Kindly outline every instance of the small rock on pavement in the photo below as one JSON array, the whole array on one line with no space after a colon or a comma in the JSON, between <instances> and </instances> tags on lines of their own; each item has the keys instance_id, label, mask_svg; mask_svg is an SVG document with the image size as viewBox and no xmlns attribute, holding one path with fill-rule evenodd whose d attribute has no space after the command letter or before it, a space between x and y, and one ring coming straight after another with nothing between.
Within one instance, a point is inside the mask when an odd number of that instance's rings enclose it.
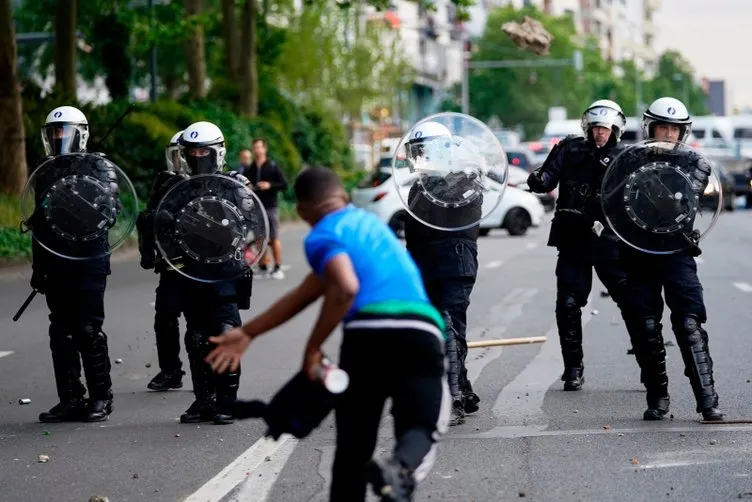
<instances>
[{"instance_id":1,"label":"small rock on pavement","mask_svg":"<svg viewBox=\"0 0 752 502\"><path fill-rule=\"evenodd\" d=\"M19 405L26 405L31 403L31 400L28 398L22 398L18 400Z\"/></svg>"},{"instance_id":2,"label":"small rock on pavement","mask_svg":"<svg viewBox=\"0 0 752 502\"><path fill-rule=\"evenodd\" d=\"M593 315L599 315L599 311L598 310L594 310L590 313Z\"/></svg>"},{"instance_id":3,"label":"small rock on pavement","mask_svg":"<svg viewBox=\"0 0 752 502\"><path fill-rule=\"evenodd\" d=\"M710 445L717 445L718 443L719 442L715 439L711 439L709 442Z\"/></svg>"},{"instance_id":4,"label":"small rock on pavement","mask_svg":"<svg viewBox=\"0 0 752 502\"><path fill-rule=\"evenodd\" d=\"M38 458L38 462L41 463L45 463L49 461L50 457L47 455L39 455Z\"/></svg>"},{"instance_id":5,"label":"small rock on pavement","mask_svg":"<svg viewBox=\"0 0 752 502\"><path fill-rule=\"evenodd\" d=\"M631 460L631 464L634 465L638 465L639 463L638 458L636 457L632 457Z\"/></svg>"},{"instance_id":6,"label":"small rock on pavement","mask_svg":"<svg viewBox=\"0 0 752 502\"><path fill-rule=\"evenodd\" d=\"M138 473L134 473L132 476L132 479L139 479L139 477Z\"/></svg>"},{"instance_id":7,"label":"small rock on pavement","mask_svg":"<svg viewBox=\"0 0 752 502\"><path fill-rule=\"evenodd\" d=\"M524 498L526 495L527 494L523 491L519 491L518 494L518 495L520 498Z\"/></svg>"},{"instance_id":8,"label":"small rock on pavement","mask_svg":"<svg viewBox=\"0 0 752 502\"><path fill-rule=\"evenodd\" d=\"M101 496L91 496L88 502L109 502L109 500L107 497Z\"/></svg>"},{"instance_id":9,"label":"small rock on pavement","mask_svg":"<svg viewBox=\"0 0 752 502\"><path fill-rule=\"evenodd\" d=\"M269 462L271 461L271 457L270 456L266 456L264 460L265 462Z\"/></svg>"},{"instance_id":10,"label":"small rock on pavement","mask_svg":"<svg viewBox=\"0 0 752 502\"><path fill-rule=\"evenodd\" d=\"M116 358L114 362L117 364L122 364L123 360L120 358Z\"/></svg>"},{"instance_id":11,"label":"small rock on pavement","mask_svg":"<svg viewBox=\"0 0 752 502\"><path fill-rule=\"evenodd\" d=\"M146 363L145 366L147 368L151 368L151 363Z\"/></svg>"}]
</instances>

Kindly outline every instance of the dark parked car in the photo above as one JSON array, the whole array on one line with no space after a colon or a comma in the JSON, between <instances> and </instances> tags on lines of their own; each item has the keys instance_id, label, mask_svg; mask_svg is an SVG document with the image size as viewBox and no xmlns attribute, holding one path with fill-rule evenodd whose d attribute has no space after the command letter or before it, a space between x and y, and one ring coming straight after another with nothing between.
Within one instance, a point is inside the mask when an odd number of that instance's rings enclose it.
<instances>
[{"instance_id":1,"label":"dark parked car","mask_svg":"<svg viewBox=\"0 0 752 502\"><path fill-rule=\"evenodd\" d=\"M714 167L720 183L722 202L722 209L726 211L733 211L735 207L736 192L735 187L736 184L734 176L729 173L726 168L716 162ZM714 209L717 205L717 200L719 187L717 186L716 179L712 179L706 188L701 200L701 205L710 209Z\"/></svg>"}]
</instances>

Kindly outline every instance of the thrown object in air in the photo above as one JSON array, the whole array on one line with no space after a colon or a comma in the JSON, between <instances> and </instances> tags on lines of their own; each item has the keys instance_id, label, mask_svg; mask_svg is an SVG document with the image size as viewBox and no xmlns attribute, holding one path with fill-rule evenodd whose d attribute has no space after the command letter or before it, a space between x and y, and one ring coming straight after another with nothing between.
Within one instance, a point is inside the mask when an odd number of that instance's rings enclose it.
<instances>
[{"instance_id":1,"label":"thrown object in air","mask_svg":"<svg viewBox=\"0 0 752 502\"><path fill-rule=\"evenodd\" d=\"M546 30L540 22L525 15L523 22L508 22L503 24L501 28L504 33L509 36L517 47L524 50L530 50L540 56L548 55L554 37Z\"/></svg>"}]
</instances>

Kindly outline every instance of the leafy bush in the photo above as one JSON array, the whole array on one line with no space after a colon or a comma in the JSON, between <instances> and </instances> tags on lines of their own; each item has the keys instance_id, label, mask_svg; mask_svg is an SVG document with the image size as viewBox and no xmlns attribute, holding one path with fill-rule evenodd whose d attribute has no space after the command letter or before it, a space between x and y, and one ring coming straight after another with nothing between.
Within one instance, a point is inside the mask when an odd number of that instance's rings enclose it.
<instances>
[{"instance_id":1,"label":"leafy bush","mask_svg":"<svg viewBox=\"0 0 752 502\"><path fill-rule=\"evenodd\" d=\"M31 256L31 233L21 233L18 229L1 227L0 230L0 258L18 258Z\"/></svg>"}]
</instances>

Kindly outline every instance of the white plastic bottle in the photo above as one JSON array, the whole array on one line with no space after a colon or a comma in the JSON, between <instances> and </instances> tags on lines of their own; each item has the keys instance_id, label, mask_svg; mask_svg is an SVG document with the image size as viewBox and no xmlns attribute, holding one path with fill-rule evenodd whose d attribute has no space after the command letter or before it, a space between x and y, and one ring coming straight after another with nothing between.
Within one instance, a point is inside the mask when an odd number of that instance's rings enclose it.
<instances>
[{"instance_id":1,"label":"white plastic bottle","mask_svg":"<svg viewBox=\"0 0 752 502\"><path fill-rule=\"evenodd\" d=\"M339 394L345 391L349 384L349 375L343 370L339 368L327 358L325 356L317 369L317 376L320 382L324 385L327 390L333 394Z\"/></svg>"}]
</instances>

